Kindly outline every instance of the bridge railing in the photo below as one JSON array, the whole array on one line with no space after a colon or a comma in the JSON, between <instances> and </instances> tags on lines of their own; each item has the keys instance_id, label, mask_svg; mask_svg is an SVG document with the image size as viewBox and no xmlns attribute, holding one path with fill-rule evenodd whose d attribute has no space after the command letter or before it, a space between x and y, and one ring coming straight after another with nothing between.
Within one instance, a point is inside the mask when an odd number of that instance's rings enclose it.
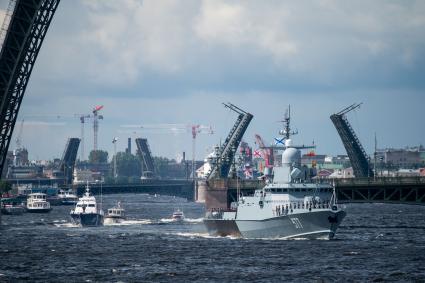
<instances>
[{"instance_id":1,"label":"bridge railing","mask_svg":"<svg viewBox=\"0 0 425 283\"><path fill-rule=\"evenodd\" d=\"M425 176L415 176L403 177L397 176L399 177L387 177L365 178L354 178L336 179L332 179L335 183L336 187L345 186L378 186L387 185L420 184L425 184Z\"/></svg>"}]
</instances>

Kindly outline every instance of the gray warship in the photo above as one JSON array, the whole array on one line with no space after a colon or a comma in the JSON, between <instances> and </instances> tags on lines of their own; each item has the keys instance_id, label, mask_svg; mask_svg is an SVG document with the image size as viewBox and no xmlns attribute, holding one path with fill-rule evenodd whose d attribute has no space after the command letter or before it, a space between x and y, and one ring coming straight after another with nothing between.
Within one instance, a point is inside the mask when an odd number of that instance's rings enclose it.
<instances>
[{"instance_id":1,"label":"gray warship","mask_svg":"<svg viewBox=\"0 0 425 283\"><path fill-rule=\"evenodd\" d=\"M308 175L309 168L301 166L301 149L313 148L315 146L297 146L292 144L291 136L297 133L290 130L290 113L288 108L284 121L284 128L281 132L285 139L283 149L281 165L273 167L273 176L262 189L257 189L252 196L240 196L233 211L227 211L209 212L204 221L210 235L226 236L231 235L246 238L327 238L332 239L335 235L338 227L347 213L338 205L334 186L328 183L312 181Z\"/></svg>"}]
</instances>

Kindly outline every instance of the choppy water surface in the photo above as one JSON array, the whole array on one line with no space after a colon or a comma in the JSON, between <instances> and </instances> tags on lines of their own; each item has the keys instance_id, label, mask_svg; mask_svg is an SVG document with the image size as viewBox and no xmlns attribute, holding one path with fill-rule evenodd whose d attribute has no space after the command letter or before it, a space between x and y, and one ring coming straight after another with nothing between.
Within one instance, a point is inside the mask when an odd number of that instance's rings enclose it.
<instances>
[{"instance_id":1,"label":"choppy water surface","mask_svg":"<svg viewBox=\"0 0 425 283\"><path fill-rule=\"evenodd\" d=\"M0 282L38 281L67 282L133 282L137 281L186 282L195 281L238 282L252 281L263 282L288 280L292 282L365 281L414 281L425 282L425 272L423 268L425 261L425 207L419 206L372 204L357 204L347 205L347 215L335 240L306 240L302 239L288 240L254 240L208 237L201 221L204 211L204 205L188 202L182 199L163 196L156 197L141 194L104 195L104 208L112 207L119 199L126 209L129 220L122 224L91 228L74 227L70 222L69 213L71 207L57 206L50 214L26 214L19 216L3 216L3 224L0 230ZM182 208L187 218L183 223L175 223L169 220L175 208Z\"/></svg>"}]
</instances>

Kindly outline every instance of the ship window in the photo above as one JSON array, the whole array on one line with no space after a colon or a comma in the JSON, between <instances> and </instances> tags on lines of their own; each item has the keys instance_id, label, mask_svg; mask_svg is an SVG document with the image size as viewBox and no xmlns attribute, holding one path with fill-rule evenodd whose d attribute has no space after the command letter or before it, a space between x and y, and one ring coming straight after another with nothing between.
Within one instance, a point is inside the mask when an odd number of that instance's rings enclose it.
<instances>
[{"instance_id":1,"label":"ship window","mask_svg":"<svg viewBox=\"0 0 425 283\"><path fill-rule=\"evenodd\" d=\"M95 205L94 204L90 204L87 206L91 207L95 207Z\"/></svg>"},{"instance_id":2,"label":"ship window","mask_svg":"<svg viewBox=\"0 0 425 283\"><path fill-rule=\"evenodd\" d=\"M305 192L307 190L304 188L300 190L303 192Z\"/></svg>"},{"instance_id":3,"label":"ship window","mask_svg":"<svg viewBox=\"0 0 425 283\"><path fill-rule=\"evenodd\" d=\"M287 189L283 189L283 192L287 192L289 190Z\"/></svg>"},{"instance_id":4,"label":"ship window","mask_svg":"<svg viewBox=\"0 0 425 283\"><path fill-rule=\"evenodd\" d=\"M271 189L272 192L277 192L277 189Z\"/></svg>"}]
</instances>

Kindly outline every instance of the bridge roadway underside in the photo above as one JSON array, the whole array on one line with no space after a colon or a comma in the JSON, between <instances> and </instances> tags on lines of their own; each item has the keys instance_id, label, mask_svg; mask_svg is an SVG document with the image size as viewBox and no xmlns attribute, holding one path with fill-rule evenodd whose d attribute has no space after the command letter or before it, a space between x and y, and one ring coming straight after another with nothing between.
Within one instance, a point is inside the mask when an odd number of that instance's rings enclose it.
<instances>
[{"instance_id":1,"label":"bridge roadway underside","mask_svg":"<svg viewBox=\"0 0 425 283\"><path fill-rule=\"evenodd\" d=\"M133 184L90 184L90 189L91 193L96 194L107 194L130 193L139 193L156 194L173 196L185 198L191 201L194 200L194 190L193 181L168 180L157 180L148 182ZM82 195L85 190L85 184L81 184L74 187L77 191L78 195Z\"/></svg>"},{"instance_id":2,"label":"bridge roadway underside","mask_svg":"<svg viewBox=\"0 0 425 283\"><path fill-rule=\"evenodd\" d=\"M335 179L335 186L339 203L387 203L410 204L425 205L425 177L388 177L383 178L362 178L340 179ZM218 208L225 209L229 208L231 203L236 201L237 197L237 186L243 195L248 195L253 194L255 189L262 188L265 184L263 181L251 180L238 181L230 179L220 179L218 180L210 180L207 185L205 196L206 206L207 209Z\"/></svg>"}]
</instances>

